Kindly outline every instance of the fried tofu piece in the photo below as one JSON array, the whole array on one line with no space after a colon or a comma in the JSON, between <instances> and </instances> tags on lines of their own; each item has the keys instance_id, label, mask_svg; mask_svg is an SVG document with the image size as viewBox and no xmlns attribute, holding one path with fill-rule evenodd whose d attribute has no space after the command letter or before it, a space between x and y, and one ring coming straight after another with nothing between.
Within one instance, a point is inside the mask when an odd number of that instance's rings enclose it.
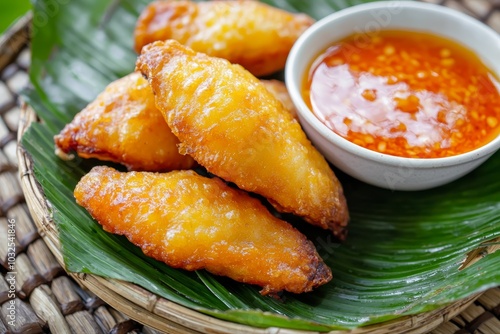
<instances>
[{"instance_id":1,"label":"fried tofu piece","mask_svg":"<svg viewBox=\"0 0 500 334\"><path fill-rule=\"evenodd\" d=\"M231 62L242 65L256 76L266 75L283 69L290 49L299 36L315 21L305 14L296 14L287 12L256 1L211 1L207 2L181 1L157 1L151 3L144 9L137 22L134 34L135 40L135 49L139 54L142 47L152 42L160 40L174 39L193 49L210 55L227 59Z\"/></svg>"},{"instance_id":2,"label":"fried tofu piece","mask_svg":"<svg viewBox=\"0 0 500 334\"><path fill-rule=\"evenodd\" d=\"M95 167L79 181L74 193L77 203L84 207L108 232L125 236L134 244L142 248L145 254L176 268L191 270L205 269L214 274L229 277L237 281L262 286L262 294L273 294L283 290L295 293L307 292L331 280L333 274L319 256L313 244L302 234L286 222L271 215L259 200L238 189L231 188L218 178L207 178L190 171L175 171L167 173L133 172L121 173L109 167Z\"/></svg>"},{"instance_id":3,"label":"fried tofu piece","mask_svg":"<svg viewBox=\"0 0 500 334\"><path fill-rule=\"evenodd\" d=\"M72 152L76 152L81 158L94 158L123 164L130 170L161 171L192 168L195 163L191 157L179 153L177 146L179 142L166 123L161 113L156 107L152 89L140 73L135 72L109 84L103 92L74 118L59 134L54 137L57 155L65 159L69 158Z\"/></svg>"},{"instance_id":4,"label":"fried tofu piece","mask_svg":"<svg viewBox=\"0 0 500 334\"><path fill-rule=\"evenodd\" d=\"M345 236L345 228L349 219L348 209L341 185L324 158L311 144L299 124L284 107L265 87L259 80L239 65L232 65L226 60L197 53L173 40L156 42L144 47L136 66L148 79L155 93L156 103L170 127L181 143L179 147L182 152L190 155L211 173L236 184L239 188L265 196L279 211L293 213L303 217L309 222L331 231L342 240Z\"/></svg>"}]
</instances>

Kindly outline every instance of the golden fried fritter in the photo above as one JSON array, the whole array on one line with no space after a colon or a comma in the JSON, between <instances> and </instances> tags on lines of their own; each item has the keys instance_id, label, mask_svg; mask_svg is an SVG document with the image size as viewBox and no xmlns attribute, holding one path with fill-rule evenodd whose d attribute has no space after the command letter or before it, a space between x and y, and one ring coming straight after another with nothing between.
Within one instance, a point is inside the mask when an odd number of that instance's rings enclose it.
<instances>
[{"instance_id":1,"label":"golden fried fritter","mask_svg":"<svg viewBox=\"0 0 500 334\"><path fill-rule=\"evenodd\" d=\"M295 106L289 94L285 84L281 81L275 80L261 80L261 82L269 92L273 94L275 98L277 98L283 105L288 112L298 121L297 111Z\"/></svg>"},{"instance_id":2,"label":"golden fried fritter","mask_svg":"<svg viewBox=\"0 0 500 334\"><path fill-rule=\"evenodd\" d=\"M263 287L262 294L274 293L284 290L295 293L307 292L320 285L327 283L332 277L330 270L318 255L314 246L306 237L287 223L271 215L261 203L241 190L231 188L217 178L210 179L199 175L192 171L175 171L163 174L144 172L120 173L109 167L94 167L78 184L75 190L76 200L109 232L126 236L133 244L141 247L144 253L173 267L189 270L205 269L213 274L226 276L240 282L255 284Z\"/></svg>"},{"instance_id":3,"label":"golden fried fritter","mask_svg":"<svg viewBox=\"0 0 500 334\"><path fill-rule=\"evenodd\" d=\"M148 83L139 73L135 72L110 84L99 96L84 109L54 138L58 154L62 157L74 151L82 158L96 158L123 164L130 170L138 170L157 171L192 168L194 161L191 157L179 154L177 146L179 142L166 123L160 111L156 108L153 93Z\"/></svg>"},{"instance_id":4,"label":"golden fried fritter","mask_svg":"<svg viewBox=\"0 0 500 334\"><path fill-rule=\"evenodd\" d=\"M293 44L303 31L313 23L313 19L303 14L293 14L256 1L213 1L196 3L192 1L157 1L148 5L139 17L135 30L135 49L139 54L143 46L155 41L173 39L200 52L227 59L231 62L240 64L257 76L266 75L284 68L287 56Z\"/></svg>"},{"instance_id":5,"label":"golden fried fritter","mask_svg":"<svg viewBox=\"0 0 500 334\"><path fill-rule=\"evenodd\" d=\"M239 65L232 65L226 60L197 53L173 40L151 43L144 48L136 64L137 68L147 77L155 93L156 102L173 132L179 139L181 152L189 154L210 172L226 180L235 183L239 188L265 196L278 210L297 214L313 224L330 229L340 238L344 237L344 228L349 220L347 207L342 187L322 155L312 146L298 123L284 107L265 87L260 81Z\"/></svg>"}]
</instances>

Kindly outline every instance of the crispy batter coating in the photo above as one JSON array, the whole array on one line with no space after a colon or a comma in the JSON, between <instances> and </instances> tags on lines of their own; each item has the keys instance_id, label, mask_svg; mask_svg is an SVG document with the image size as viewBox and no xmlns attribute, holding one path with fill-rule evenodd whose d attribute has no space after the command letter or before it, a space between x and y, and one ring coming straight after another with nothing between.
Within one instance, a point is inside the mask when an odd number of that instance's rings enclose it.
<instances>
[{"instance_id":1,"label":"crispy batter coating","mask_svg":"<svg viewBox=\"0 0 500 334\"><path fill-rule=\"evenodd\" d=\"M189 270L205 269L213 274L226 276L240 282L255 284L263 287L262 294L274 293L284 290L295 293L307 292L331 280L331 272L318 255L314 246L304 235L287 223L271 215L261 203L241 190L231 188L217 178L210 179L199 175L192 171L175 171L163 174L144 172L120 173L109 167L94 167L78 184L75 190L76 200L109 232L126 236L134 244L141 247L144 253L173 267Z\"/></svg>"},{"instance_id":2,"label":"crispy batter coating","mask_svg":"<svg viewBox=\"0 0 500 334\"><path fill-rule=\"evenodd\" d=\"M285 84L281 81L277 80L261 80L261 82L269 92L273 94L283 105L288 112L298 121L297 111L295 106L289 94Z\"/></svg>"},{"instance_id":3,"label":"crispy batter coating","mask_svg":"<svg viewBox=\"0 0 500 334\"><path fill-rule=\"evenodd\" d=\"M226 60L197 53L173 40L156 42L145 47L136 64L137 68L147 77L155 93L156 102L172 130L181 142L179 150L190 155L210 172L226 180L235 183L239 188L265 196L278 210L297 214L313 224L331 229L336 236L343 238L349 215L342 187L322 155L310 143L299 124L276 98L251 74L238 65L232 65Z\"/></svg>"},{"instance_id":4,"label":"crispy batter coating","mask_svg":"<svg viewBox=\"0 0 500 334\"><path fill-rule=\"evenodd\" d=\"M242 65L256 76L266 75L275 72L284 68L287 56L293 44L303 31L313 23L313 19L303 14L293 14L256 1L213 1L196 3L192 1L156 1L146 7L139 18L135 30L135 49L139 54L143 46L155 41L173 39L200 52L227 59L231 62Z\"/></svg>"},{"instance_id":5,"label":"crispy batter coating","mask_svg":"<svg viewBox=\"0 0 500 334\"><path fill-rule=\"evenodd\" d=\"M135 72L110 84L99 96L84 109L54 138L58 154L63 158L74 150L82 158L96 158L123 164L130 170L160 171L178 169L189 169L195 164L194 160L190 156L180 154L177 147L179 142L165 122L161 113L156 107L153 93L148 83L139 72Z\"/></svg>"}]
</instances>

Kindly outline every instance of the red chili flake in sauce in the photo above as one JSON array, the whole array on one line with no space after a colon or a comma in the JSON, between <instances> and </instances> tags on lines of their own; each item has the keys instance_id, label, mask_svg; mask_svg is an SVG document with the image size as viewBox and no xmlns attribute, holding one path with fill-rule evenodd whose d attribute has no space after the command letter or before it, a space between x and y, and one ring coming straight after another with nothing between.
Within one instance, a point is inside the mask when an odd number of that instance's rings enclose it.
<instances>
[{"instance_id":1,"label":"red chili flake in sauce","mask_svg":"<svg viewBox=\"0 0 500 334\"><path fill-rule=\"evenodd\" d=\"M316 116L332 130L355 144L383 153L398 156L420 158L436 158L456 155L473 150L494 139L500 133L500 84L489 69L470 51L457 43L430 34L404 31L384 31L363 39L358 35L351 36L330 47L313 62L309 77L304 86L304 95Z\"/></svg>"}]
</instances>

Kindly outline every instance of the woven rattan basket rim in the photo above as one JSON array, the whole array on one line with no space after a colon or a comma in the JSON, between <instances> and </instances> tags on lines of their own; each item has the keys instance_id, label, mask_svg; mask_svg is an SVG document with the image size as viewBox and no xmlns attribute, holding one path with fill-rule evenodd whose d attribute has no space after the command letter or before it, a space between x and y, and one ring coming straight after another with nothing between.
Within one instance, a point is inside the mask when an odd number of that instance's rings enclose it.
<instances>
[{"instance_id":1,"label":"woven rattan basket rim","mask_svg":"<svg viewBox=\"0 0 500 334\"><path fill-rule=\"evenodd\" d=\"M90 274L82 274L68 273L80 284L84 286L94 293L109 305L133 319L156 329L170 333L253 333L275 333L286 334L313 333L304 331L276 328L257 328L217 319L169 301L150 292L134 284L114 279L109 279ZM51 215L50 205L46 200L33 172L33 165L28 153L19 144L18 149L19 170L22 188L31 214L43 239L60 264L64 267L64 263L59 242L57 229ZM396 334L425 333L448 321L466 309L480 294L476 294L467 298L438 309L425 313L400 318L392 321L360 328L349 331L332 331L331 334L391 333ZM32 122L37 122L37 117L32 108L24 105L19 123L18 143Z\"/></svg>"}]
</instances>

